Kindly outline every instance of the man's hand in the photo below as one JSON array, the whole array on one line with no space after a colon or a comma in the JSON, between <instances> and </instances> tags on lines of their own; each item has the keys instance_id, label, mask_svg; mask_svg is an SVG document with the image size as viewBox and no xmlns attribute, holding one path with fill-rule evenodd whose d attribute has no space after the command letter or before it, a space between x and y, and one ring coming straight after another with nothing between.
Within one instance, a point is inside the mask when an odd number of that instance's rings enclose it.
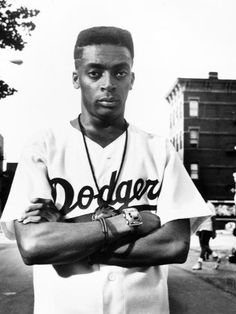
<instances>
[{"instance_id":1,"label":"man's hand","mask_svg":"<svg viewBox=\"0 0 236 314\"><path fill-rule=\"evenodd\" d=\"M22 214L21 218L17 221L24 223L22 224L33 223L38 223L44 221L50 222L54 222L63 221L63 217L62 215L55 205L52 200L48 199L36 198L31 200L31 205L27 208L25 210Z\"/></svg>"},{"instance_id":2,"label":"man's hand","mask_svg":"<svg viewBox=\"0 0 236 314\"><path fill-rule=\"evenodd\" d=\"M161 222L159 216L150 212L151 211L144 211L140 212L141 216L142 216L143 224L137 228L138 232L143 235L145 235L149 234L158 229L161 227Z\"/></svg>"},{"instance_id":3,"label":"man's hand","mask_svg":"<svg viewBox=\"0 0 236 314\"><path fill-rule=\"evenodd\" d=\"M124 241L130 242L129 239L130 237L127 236L127 231L130 236L131 236L131 240L133 243L134 239L136 239L147 235L155 231L161 227L160 217L156 215L147 210L148 211L143 211L139 213L141 215L143 223L141 225L134 227L130 227L127 222L126 218L125 218L123 213L120 214L115 216L104 219L107 221L109 232L109 237L113 238L113 236L117 237L117 235L126 233L126 236L124 237Z\"/></svg>"}]
</instances>

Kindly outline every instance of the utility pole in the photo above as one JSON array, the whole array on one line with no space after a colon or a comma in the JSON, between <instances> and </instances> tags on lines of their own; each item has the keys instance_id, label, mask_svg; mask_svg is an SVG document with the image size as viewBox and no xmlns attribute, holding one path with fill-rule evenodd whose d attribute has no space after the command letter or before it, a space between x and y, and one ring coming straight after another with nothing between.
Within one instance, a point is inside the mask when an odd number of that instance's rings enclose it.
<instances>
[{"instance_id":1,"label":"utility pole","mask_svg":"<svg viewBox=\"0 0 236 314\"><path fill-rule=\"evenodd\" d=\"M235 211L236 213L236 172L233 173L234 185L234 189L231 190L234 190L234 197Z\"/></svg>"}]
</instances>

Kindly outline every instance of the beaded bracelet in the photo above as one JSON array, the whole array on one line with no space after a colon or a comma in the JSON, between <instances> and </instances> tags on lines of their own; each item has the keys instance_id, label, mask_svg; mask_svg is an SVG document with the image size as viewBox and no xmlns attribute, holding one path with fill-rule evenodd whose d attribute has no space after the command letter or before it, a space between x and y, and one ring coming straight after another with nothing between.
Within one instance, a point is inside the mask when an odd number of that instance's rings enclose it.
<instances>
[{"instance_id":1,"label":"beaded bracelet","mask_svg":"<svg viewBox=\"0 0 236 314\"><path fill-rule=\"evenodd\" d=\"M104 241L103 246L101 250L101 252L105 252L105 251L107 247L109 235L108 237L108 227L106 222L104 218L102 217L99 218L95 219L95 221L99 221L101 225L103 234L104 234ZM93 257L94 254L88 256L88 264L92 265L94 264Z\"/></svg>"}]
</instances>

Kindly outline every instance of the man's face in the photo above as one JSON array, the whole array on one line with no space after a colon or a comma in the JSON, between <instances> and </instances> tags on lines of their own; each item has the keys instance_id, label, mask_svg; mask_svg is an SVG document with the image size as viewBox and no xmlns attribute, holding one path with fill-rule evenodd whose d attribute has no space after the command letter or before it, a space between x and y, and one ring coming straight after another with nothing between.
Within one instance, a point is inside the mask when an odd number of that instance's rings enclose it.
<instances>
[{"instance_id":1,"label":"man's face","mask_svg":"<svg viewBox=\"0 0 236 314\"><path fill-rule=\"evenodd\" d=\"M134 80L134 75L131 71L132 65L132 59L129 50L125 47L121 47L114 45L102 44L104 45L93 45L84 47L83 50L82 58L77 61L77 71L73 74L74 86L77 88L81 88L82 106L82 112L89 115L91 117L95 117L104 120L111 120L124 116L125 104L130 88L131 90Z\"/></svg>"}]
</instances>

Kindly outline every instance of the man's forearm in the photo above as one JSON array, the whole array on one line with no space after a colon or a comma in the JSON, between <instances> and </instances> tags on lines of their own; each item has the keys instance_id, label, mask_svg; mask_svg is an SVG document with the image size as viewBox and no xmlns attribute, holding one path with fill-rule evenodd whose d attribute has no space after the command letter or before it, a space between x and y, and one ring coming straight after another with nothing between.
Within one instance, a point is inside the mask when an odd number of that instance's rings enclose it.
<instances>
[{"instance_id":1,"label":"man's forearm","mask_svg":"<svg viewBox=\"0 0 236 314\"><path fill-rule=\"evenodd\" d=\"M64 222L52 222L30 223L25 225L19 222L15 222L15 229L18 246L22 256L26 264L57 264L70 263L81 260L96 252L100 251L103 247L105 238L99 221L91 221L89 216L84 216L71 220L72 223ZM133 241L140 237L150 233L159 227L159 218L148 212L142 214L143 220L143 224L136 232L128 226L122 214L112 217L106 219L108 230L108 239L109 245L116 243L123 243L123 238L127 241Z\"/></svg>"},{"instance_id":2,"label":"man's forearm","mask_svg":"<svg viewBox=\"0 0 236 314\"><path fill-rule=\"evenodd\" d=\"M56 222L45 222L37 224L32 223L24 225L16 221L15 224L15 229L18 246L22 256L26 264L58 264L74 262L80 260L101 249L104 243L104 235L99 221L78 223ZM130 229L124 224L119 223L119 218L114 217L109 219L119 225L117 233L110 236L110 242L116 241L120 238L130 233Z\"/></svg>"},{"instance_id":3,"label":"man's forearm","mask_svg":"<svg viewBox=\"0 0 236 314\"><path fill-rule=\"evenodd\" d=\"M92 253L99 249L102 245L103 239L103 235L100 229L99 222L92 225L86 223L86 227L82 224L72 224L55 222L51 222L36 224L31 224L23 225L19 222L15 222L15 230L18 246L24 262L29 265L36 264L60 264L77 261L84 258L87 254ZM90 235L82 230L86 228L92 228L97 234L96 239L93 237L91 232ZM79 232L79 227L81 230L83 232Z\"/></svg>"},{"instance_id":4,"label":"man's forearm","mask_svg":"<svg viewBox=\"0 0 236 314\"><path fill-rule=\"evenodd\" d=\"M101 263L110 265L114 265L126 267L144 267L154 265L159 265L175 263L181 263L185 262L189 250L190 236L190 228L188 219L184 220L176 220L168 223L159 229L145 237L141 237L135 241L121 245L114 245L110 246L106 254L94 254L91 260L95 263Z\"/></svg>"}]
</instances>

